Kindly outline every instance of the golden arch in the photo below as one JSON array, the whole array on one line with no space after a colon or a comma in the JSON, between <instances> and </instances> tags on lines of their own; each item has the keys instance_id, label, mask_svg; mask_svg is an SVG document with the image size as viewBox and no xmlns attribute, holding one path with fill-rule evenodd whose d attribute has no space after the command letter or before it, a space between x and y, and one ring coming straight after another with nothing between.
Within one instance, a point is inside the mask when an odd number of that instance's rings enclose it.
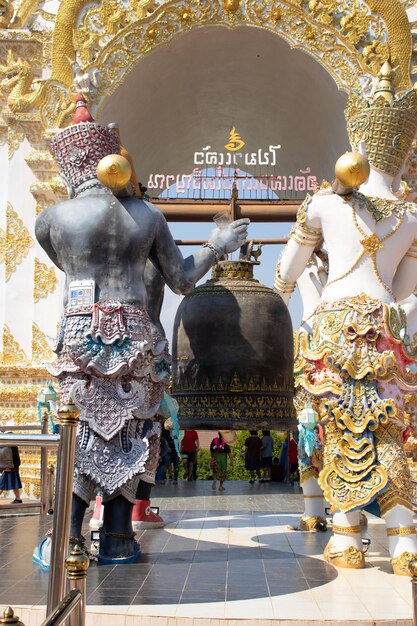
<instances>
[{"instance_id":1,"label":"golden arch","mask_svg":"<svg viewBox=\"0 0 417 626\"><path fill-rule=\"evenodd\" d=\"M355 47L354 30L336 28L333 24L321 18L320 9L315 14L294 4L291 0L203 0L169 0L143 20L135 17L141 13L136 10L143 0L131 0L131 6L125 9L120 4L121 12L120 28L105 32L106 37L99 42L97 57L83 64L84 71L97 66L102 77L98 99L98 108L124 79L142 57L161 46L169 44L173 39L193 29L211 25L235 28L243 25L270 30L283 38L293 47L300 48L322 64L342 90L359 88L358 78L361 74L374 73L378 70L366 63L359 49ZM410 88L410 67L412 51L412 36L406 13L400 0L366 0L371 13L380 16L384 23L385 33L388 37L392 65L398 68L396 74L397 86L403 89ZM71 88L73 73L69 60L75 56L73 37L83 8L87 6L89 0L62 0L56 19L53 40L51 80L57 85L54 89ZM86 13L97 11L105 12L107 3L88 5ZM373 54L382 62L389 52L382 44ZM43 109L48 109L48 115L43 114L43 120L50 118L51 98L47 98ZM321 4L331 11L334 4L331 0L324 0ZM103 29L107 27L104 19Z\"/></svg>"}]
</instances>

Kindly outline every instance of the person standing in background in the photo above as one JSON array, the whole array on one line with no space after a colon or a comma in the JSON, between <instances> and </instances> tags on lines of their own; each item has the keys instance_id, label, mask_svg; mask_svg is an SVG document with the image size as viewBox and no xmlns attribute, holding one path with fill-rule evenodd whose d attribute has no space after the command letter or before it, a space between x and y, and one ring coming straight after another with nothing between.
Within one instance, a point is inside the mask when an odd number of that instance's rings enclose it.
<instances>
[{"instance_id":1,"label":"person standing in background","mask_svg":"<svg viewBox=\"0 0 417 626\"><path fill-rule=\"evenodd\" d=\"M289 476L291 485L293 485L294 481L298 479L298 446L296 441L292 432L290 432L288 452L289 468Z\"/></svg>"},{"instance_id":2,"label":"person standing in background","mask_svg":"<svg viewBox=\"0 0 417 626\"><path fill-rule=\"evenodd\" d=\"M271 473L273 453L274 443L269 430L262 431L261 450L261 459L260 464L262 475L260 482L270 482L271 478Z\"/></svg>"},{"instance_id":3,"label":"person standing in background","mask_svg":"<svg viewBox=\"0 0 417 626\"><path fill-rule=\"evenodd\" d=\"M256 431L250 431L250 436L246 439L245 444L246 451L245 454L245 468L250 474L250 478L249 483L254 484L256 479L255 474L260 480L260 460L262 443Z\"/></svg>"},{"instance_id":4,"label":"person standing in background","mask_svg":"<svg viewBox=\"0 0 417 626\"><path fill-rule=\"evenodd\" d=\"M185 430L183 439L181 443L181 450L185 467L186 476L185 476L188 481L193 481L193 473L194 465L196 461L197 452L199 447L199 440L197 431L193 430Z\"/></svg>"},{"instance_id":5,"label":"person standing in background","mask_svg":"<svg viewBox=\"0 0 417 626\"><path fill-rule=\"evenodd\" d=\"M17 446L13 446L9 447L0 447L0 468L4 470L0 478L0 494L4 491L14 491L15 499L11 504L21 504L20 491L22 485L19 473L19 469L21 462L19 452Z\"/></svg>"},{"instance_id":6,"label":"person standing in background","mask_svg":"<svg viewBox=\"0 0 417 626\"><path fill-rule=\"evenodd\" d=\"M231 450L220 432L219 432L217 437L213 438L210 447L211 459L211 466L213 470L213 480L212 489L216 490L216 481L219 480L219 491L224 491L224 481L226 480L227 472L227 458L229 457L231 464L232 462L232 457Z\"/></svg>"}]
</instances>

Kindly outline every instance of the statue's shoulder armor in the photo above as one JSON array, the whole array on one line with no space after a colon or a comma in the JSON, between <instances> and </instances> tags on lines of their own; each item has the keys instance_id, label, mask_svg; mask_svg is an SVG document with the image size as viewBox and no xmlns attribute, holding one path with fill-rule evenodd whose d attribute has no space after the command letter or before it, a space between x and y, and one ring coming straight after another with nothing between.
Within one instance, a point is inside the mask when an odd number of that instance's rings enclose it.
<instances>
[{"instance_id":1,"label":"statue's shoulder armor","mask_svg":"<svg viewBox=\"0 0 417 626\"><path fill-rule=\"evenodd\" d=\"M314 196L323 196L336 195L332 188L330 183L326 180L323 180L319 188L315 191Z\"/></svg>"},{"instance_id":2,"label":"statue's shoulder armor","mask_svg":"<svg viewBox=\"0 0 417 626\"><path fill-rule=\"evenodd\" d=\"M297 223L304 223L307 217L307 215L310 205L314 204L316 201L320 201L323 197L332 196L336 195L327 181L323 181L322 185L311 195L308 193L304 199L297 212Z\"/></svg>"},{"instance_id":3,"label":"statue's shoulder armor","mask_svg":"<svg viewBox=\"0 0 417 626\"><path fill-rule=\"evenodd\" d=\"M417 203L415 202L405 202L404 204L406 212L417 216Z\"/></svg>"}]
</instances>

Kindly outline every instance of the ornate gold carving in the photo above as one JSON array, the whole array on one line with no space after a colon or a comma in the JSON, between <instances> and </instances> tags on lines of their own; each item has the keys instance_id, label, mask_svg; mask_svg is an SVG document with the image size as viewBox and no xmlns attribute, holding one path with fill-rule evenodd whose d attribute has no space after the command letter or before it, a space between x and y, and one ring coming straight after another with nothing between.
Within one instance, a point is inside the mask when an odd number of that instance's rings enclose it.
<instances>
[{"instance_id":1,"label":"ornate gold carving","mask_svg":"<svg viewBox=\"0 0 417 626\"><path fill-rule=\"evenodd\" d=\"M71 86L68 88L58 83L49 83L46 93L44 103L41 109L41 120L45 128L60 128L72 123L72 115L74 103L70 93Z\"/></svg>"},{"instance_id":2,"label":"ornate gold carving","mask_svg":"<svg viewBox=\"0 0 417 626\"><path fill-rule=\"evenodd\" d=\"M54 355L48 343L47 339L45 335L41 330L36 323L32 323L32 360L34 363L38 363L46 361L51 361Z\"/></svg>"},{"instance_id":3,"label":"ornate gold carving","mask_svg":"<svg viewBox=\"0 0 417 626\"><path fill-rule=\"evenodd\" d=\"M223 10L227 13L232 14L236 13L239 9L240 5L240 0L222 0L222 2Z\"/></svg>"},{"instance_id":4,"label":"ornate gold carving","mask_svg":"<svg viewBox=\"0 0 417 626\"><path fill-rule=\"evenodd\" d=\"M381 41L386 38L386 29L382 19L383 15L372 14L364 3L361 9L346 0L338 3L333 0L310 0L308 8L319 21L333 27L344 35L347 40L352 44L370 66L373 72L377 72L383 63L388 57L388 46ZM373 46L372 56L369 50L365 51L368 46Z\"/></svg>"},{"instance_id":5,"label":"ornate gold carving","mask_svg":"<svg viewBox=\"0 0 417 626\"><path fill-rule=\"evenodd\" d=\"M30 363L24 351L16 340L13 336L8 326L4 323L3 330L3 351L1 354L1 360L2 364L7 365L19 365L17 364L25 365Z\"/></svg>"},{"instance_id":6,"label":"ornate gold carving","mask_svg":"<svg viewBox=\"0 0 417 626\"><path fill-rule=\"evenodd\" d=\"M341 41L335 42L334 48L344 45L343 38L348 43L355 42L352 57L359 57L363 49L364 40L374 44L372 54L369 50L366 56L368 63L372 55L372 64L376 72L387 55L385 42L389 37L391 52L396 58L395 65L399 65L402 86L410 85L407 76L411 52L411 46L405 11L399 0L368 0L369 12L365 4L355 8L345 0L341 11L335 12L335 2L313 0L302 9L291 2L284 0L271 7L259 2L245 3L253 6L253 11L264 17L267 12L271 25L285 24L281 34L284 38L288 33L290 22L295 22L301 18L308 18L304 28L300 29L305 39L315 43L321 38L317 36L317 25L326 26L328 35L338 37ZM60 5L56 21L52 69L52 78L69 87L72 81L72 73L68 59L74 59L74 51L72 36L76 22L80 23L80 14L87 4L87 9L82 17L90 10L94 13L95 7L89 7L87 0L68 0ZM194 24L200 26L210 22L204 19L205 15L196 13L188 6L174 15L172 9L179 3L167 2L146 18L150 22L158 12L160 18L167 19L169 24L178 16L187 28ZM148 34L144 28L144 39L151 42L166 43L170 36L166 28L163 37L157 36L153 23ZM125 9L125 16L132 21L136 18L145 23L142 11L136 16L137 1L132 2ZM368 36L363 38L365 13L367 18ZM95 45L97 39L95 35L87 41L89 45ZM110 42L103 37L101 49ZM228 21L229 12L225 10L223 18ZM27 0L22 4L27 6L34 0ZM244 20L246 7L242 6L242 15ZM320 10L320 5L327 5L325 11ZM86 41L82 41L82 47L87 49ZM95 29L88 29L98 31L97 26L101 26L94 22ZM239 25L240 19L233 23ZM209 12L205 4L205 13ZM388 26L388 38L385 22ZM348 81L344 85L348 89ZM233 8L236 0L231 3Z\"/></svg>"},{"instance_id":7,"label":"ornate gold carving","mask_svg":"<svg viewBox=\"0 0 417 626\"><path fill-rule=\"evenodd\" d=\"M327 522L325 518L321 516L312 516L314 517L301 518L299 526L300 530L310 532L314 532L318 530L323 531L327 530Z\"/></svg>"},{"instance_id":8,"label":"ornate gold carving","mask_svg":"<svg viewBox=\"0 0 417 626\"><path fill-rule=\"evenodd\" d=\"M5 135L5 140L7 140L8 148L8 158L12 159L22 142L26 137L29 143L35 143L39 144L42 141L41 137L43 129L39 119L39 113L20 113L15 115L7 113L8 109L5 107L3 111L8 124L7 131L7 135Z\"/></svg>"},{"instance_id":9,"label":"ornate gold carving","mask_svg":"<svg viewBox=\"0 0 417 626\"><path fill-rule=\"evenodd\" d=\"M415 535L416 533L416 528L413 524L413 526L391 527L386 529L387 533L387 536L391 537L394 536L406 536Z\"/></svg>"},{"instance_id":10,"label":"ornate gold carving","mask_svg":"<svg viewBox=\"0 0 417 626\"><path fill-rule=\"evenodd\" d=\"M7 57L7 64L4 66L0 66L0 77L2 80L0 84L0 88L3 93L7 93L7 105L13 113L19 113L31 110L41 105L44 92L44 83L39 85L33 90L34 75L31 63L25 59L14 57L12 50L9 50Z\"/></svg>"},{"instance_id":11,"label":"ornate gold carving","mask_svg":"<svg viewBox=\"0 0 417 626\"><path fill-rule=\"evenodd\" d=\"M253 263L246 261L220 261L213 266L212 273L212 279L243 279L241 280L253 279Z\"/></svg>"},{"instance_id":12,"label":"ornate gold carving","mask_svg":"<svg viewBox=\"0 0 417 626\"><path fill-rule=\"evenodd\" d=\"M15 28L22 28L25 24L28 19L34 14L36 8L39 4L39 0L23 0L17 10L14 22ZM37 12L47 13L39 8ZM56 16L53 15L54 21Z\"/></svg>"},{"instance_id":13,"label":"ornate gold carving","mask_svg":"<svg viewBox=\"0 0 417 626\"><path fill-rule=\"evenodd\" d=\"M332 528L334 533L339 534L348 535L353 534L357 534L361 533L361 525L348 526L344 526L333 524Z\"/></svg>"},{"instance_id":14,"label":"ornate gold carving","mask_svg":"<svg viewBox=\"0 0 417 626\"><path fill-rule=\"evenodd\" d=\"M34 384L30 383L24 384L16 384L18 385L0 383L0 394L2 403L13 403L26 404L30 403L32 404L36 403L40 388L39 384Z\"/></svg>"},{"instance_id":15,"label":"ornate gold carving","mask_svg":"<svg viewBox=\"0 0 417 626\"><path fill-rule=\"evenodd\" d=\"M417 558L417 554L408 552L404 552L396 558L391 558L391 563L393 570L394 574L398 575L407 576L412 576L409 567L411 562Z\"/></svg>"},{"instance_id":16,"label":"ornate gold carving","mask_svg":"<svg viewBox=\"0 0 417 626\"><path fill-rule=\"evenodd\" d=\"M366 252L369 256L375 255L377 251L383 248L383 244L377 235L374 233L366 237L360 241L361 244L364 248Z\"/></svg>"},{"instance_id":17,"label":"ornate gold carving","mask_svg":"<svg viewBox=\"0 0 417 626\"><path fill-rule=\"evenodd\" d=\"M7 0L0 0L0 29L7 29L10 25L11 20L13 16L13 5L11 1Z\"/></svg>"},{"instance_id":18,"label":"ornate gold carving","mask_svg":"<svg viewBox=\"0 0 417 626\"><path fill-rule=\"evenodd\" d=\"M246 385L236 388L235 393L226 395L198 394L198 397L179 392L176 388L173 394L181 406L181 418L185 424L187 420L202 421L209 427L210 422L221 420L225 424L233 423L238 427L240 418L246 422L253 419L255 423L260 423L264 420L279 419L284 420L294 413L292 398L289 391L287 396L278 397L265 391L259 396L244 393ZM201 391L205 391L205 386L201 385ZM210 389L214 388L210 383Z\"/></svg>"},{"instance_id":19,"label":"ornate gold carving","mask_svg":"<svg viewBox=\"0 0 417 626\"><path fill-rule=\"evenodd\" d=\"M388 40L393 65L398 68L397 82L402 89L410 86L409 72L411 53L410 28L402 0L368 0L364 3L354 3L343 0L338 3L333 0L310 0L307 7L318 20L341 31L362 55L372 72L376 73L388 57Z\"/></svg>"},{"instance_id":20,"label":"ornate gold carving","mask_svg":"<svg viewBox=\"0 0 417 626\"><path fill-rule=\"evenodd\" d=\"M1 264L5 262L6 254L6 232L2 229L0 227L0 264Z\"/></svg>"},{"instance_id":21,"label":"ornate gold carving","mask_svg":"<svg viewBox=\"0 0 417 626\"><path fill-rule=\"evenodd\" d=\"M361 569L365 568L365 562L364 553L353 546L350 547L342 551L337 551L333 549L330 540L324 551L324 557L325 561L337 567L356 569Z\"/></svg>"},{"instance_id":22,"label":"ornate gold carving","mask_svg":"<svg viewBox=\"0 0 417 626\"><path fill-rule=\"evenodd\" d=\"M99 67L103 75L101 94L110 93L123 79L123 74L136 64L140 57L149 52L155 47L169 43L175 35L186 29L207 24L230 24L231 14L233 27L246 23L275 30L293 45L306 49L330 71L339 85L345 87L356 84L356 76L367 70L360 56L348 41L344 42L343 32L338 35L323 24L312 22L309 14L287 1L271 7L247 0L239 7L239 3L232 2L226 10L220 10L223 5L205 3L198 5L181 2L167 2L152 13L147 19L137 20L133 9L128 6L124 10L125 25L123 40L117 35L110 41L112 26L107 24L107 12L96 5L86 9L74 34L75 47L85 69L89 66ZM57 19L54 50L53 77L60 80L69 86L73 78L67 62L63 64L62 59L73 56L67 33L61 32L58 42L58 33L61 29ZM72 16L73 2L59 9L64 22L64 12ZM170 26L169 32L164 25L168 18ZM106 46L106 65L102 57ZM117 15L122 11L120 2L117 8ZM63 51L64 39L69 50ZM352 72L352 63L356 65L357 70ZM61 52L58 59L58 46ZM112 52L118 49L117 56ZM112 65L107 63L112 58Z\"/></svg>"},{"instance_id":23,"label":"ornate gold carving","mask_svg":"<svg viewBox=\"0 0 417 626\"><path fill-rule=\"evenodd\" d=\"M402 506L412 511L413 490L412 486L409 466L403 450L402 435L402 431L403 427L396 423L389 422L378 430L376 441L376 446L378 459L381 464L387 471L389 482L389 486L383 493L379 494L377 500L382 516L398 505Z\"/></svg>"},{"instance_id":24,"label":"ornate gold carving","mask_svg":"<svg viewBox=\"0 0 417 626\"><path fill-rule=\"evenodd\" d=\"M300 485L301 485L305 482L311 478L318 478L319 470L315 466L311 465L304 467L299 466L300 480ZM305 495L304 498L306 497Z\"/></svg>"},{"instance_id":25,"label":"ornate gold carving","mask_svg":"<svg viewBox=\"0 0 417 626\"><path fill-rule=\"evenodd\" d=\"M412 50L412 42L411 31L406 11L401 0L365 0L372 14L380 15L383 19L386 25L388 31L389 53L393 67L398 68L396 74L396 81L398 88L405 89L411 87L410 74L410 65ZM387 58L384 53L380 60Z\"/></svg>"},{"instance_id":26,"label":"ornate gold carving","mask_svg":"<svg viewBox=\"0 0 417 626\"><path fill-rule=\"evenodd\" d=\"M0 425L3 426L7 424L13 422L13 425L22 426L32 424L36 424L37 420L37 408L15 408L17 407L10 408L1 406L2 417L0 417ZM13 402L14 404L17 402Z\"/></svg>"},{"instance_id":27,"label":"ornate gold carving","mask_svg":"<svg viewBox=\"0 0 417 626\"><path fill-rule=\"evenodd\" d=\"M136 2L132 0L132 4L136 16L139 20L147 18L149 14L153 12L157 7L155 0L136 0Z\"/></svg>"},{"instance_id":28,"label":"ornate gold carving","mask_svg":"<svg viewBox=\"0 0 417 626\"><path fill-rule=\"evenodd\" d=\"M408 203L401 200L402 199L396 200L366 196L360 192L354 191L352 195L355 198L363 205L376 222L390 217L394 213L400 218L404 212L416 213L417 208L414 203Z\"/></svg>"},{"instance_id":29,"label":"ornate gold carving","mask_svg":"<svg viewBox=\"0 0 417 626\"><path fill-rule=\"evenodd\" d=\"M25 137L25 132L23 127L20 123L14 120L9 123L7 136L8 152L8 159L12 159L15 153L19 148Z\"/></svg>"},{"instance_id":30,"label":"ornate gold carving","mask_svg":"<svg viewBox=\"0 0 417 626\"><path fill-rule=\"evenodd\" d=\"M10 203L8 203L6 214L7 223L6 236L6 256L5 260L6 272L6 281L8 281L12 274L27 255L30 247L34 245L34 241L30 235L27 229Z\"/></svg>"},{"instance_id":31,"label":"ornate gold carving","mask_svg":"<svg viewBox=\"0 0 417 626\"><path fill-rule=\"evenodd\" d=\"M45 263L40 262L38 258L35 258L34 281L34 300L36 302L43 298L47 297L47 295L55 290L58 281L56 276L54 267L52 265L49 269Z\"/></svg>"},{"instance_id":32,"label":"ornate gold carving","mask_svg":"<svg viewBox=\"0 0 417 626\"><path fill-rule=\"evenodd\" d=\"M345 112L348 134L351 145L356 151L361 140L366 142L368 161L374 168L395 176L400 170L411 148L416 131L417 103L417 94L413 89L396 97L391 84L391 77L392 73L390 65L386 63L381 70L379 83L373 97L367 98L357 93L352 92L349 97Z\"/></svg>"},{"instance_id":33,"label":"ornate gold carving","mask_svg":"<svg viewBox=\"0 0 417 626\"><path fill-rule=\"evenodd\" d=\"M297 357L296 385L315 395L317 401L322 398L319 415L327 418L324 425L325 443L323 454L323 466L318 479L326 500L331 504L333 510L347 511L363 506L377 497L382 511L390 510L397 502L410 509L411 498L409 472L401 441L401 428L395 420L402 420L403 408L394 397L383 397L378 381L389 380L402 387L403 374L400 368L401 360L389 345L401 344L405 320L398 307L385 305L364 295L321 305L315 311L311 334L299 333L298 348L306 364ZM334 397L329 397L323 387L326 380L338 379L340 386ZM377 343L382 337L388 341L383 351ZM415 388L415 383L407 382L408 389Z\"/></svg>"},{"instance_id":34,"label":"ornate gold carving","mask_svg":"<svg viewBox=\"0 0 417 626\"><path fill-rule=\"evenodd\" d=\"M25 158L26 162L32 170L39 175L39 173L43 172L55 174L59 171L56 162L51 153L48 151L32 150Z\"/></svg>"}]
</instances>

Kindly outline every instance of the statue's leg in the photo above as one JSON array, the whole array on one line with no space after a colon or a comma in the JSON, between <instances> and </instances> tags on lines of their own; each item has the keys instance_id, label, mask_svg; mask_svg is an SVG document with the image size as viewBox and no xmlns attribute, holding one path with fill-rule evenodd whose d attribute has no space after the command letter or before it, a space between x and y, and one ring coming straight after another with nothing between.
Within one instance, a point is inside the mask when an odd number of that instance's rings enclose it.
<instances>
[{"instance_id":1,"label":"statue's leg","mask_svg":"<svg viewBox=\"0 0 417 626\"><path fill-rule=\"evenodd\" d=\"M321 531L323 532L327 530L327 526L325 510L325 502L322 490L318 484L317 478L312 477L303 481L301 485L303 490L304 502L304 512L300 522L300 529L307 531Z\"/></svg>"},{"instance_id":2,"label":"statue's leg","mask_svg":"<svg viewBox=\"0 0 417 626\"><path fill-rule=\"evenodd\" d=\"M144 435L148 438L149 446L149 456L146 462L144 473L140 475L140 478L136 492L136 498L132 516L133 528L135 531L153 528L161 528L166 525L163 519L159 514L152 511L150 507L151 491L155 483L156 468L157 468L160 450L160 435L155 433L153 430Z\"/></svg>"},{"instance_id":3,"label":"statue's leg","mask_svg":"<svg viewBox=\"0 0 417 626\"><path fill-rule=\"evenodd\" d=\"M383 515L385 521L388 538L388 543L392 567L395 574L410 576L409 567L409 562L417 557L417 544L416 529L413 520L412 510L398 504Z\"/></svg>"},{"instance_id":4,"label":"statue's leg","mask_svg":"<svg viewBox=\"0 0 417 626\"><path fill-rule=\"evenodd\" d=\"M89 523L90 530L98 530L102 527L103 521L103 513L102 496L100 495L96 495L93 513Z\"/></svg>"},{"instance_id":5,"label":"statue's leg","mask_svg":"<svg viewBox=\"0 0 417 626\"><path fill-rule=\"evenodd\" d=\"M136 495L136 499L132 516L133 529L136 531L145 529L156 528L161 528L165 526L165 523L163 519L159 514L152 511L150 507L151 492L154 485L151 483L140 479Z\"/></svg>"},{"instance_id":6,"label":"statue's leg","mask_svg":"<svg viewBox=\"0 0 417 626\"><path fill-rule=\"evenodd\" d=\"M333 534L324 551L324 557L327 562L339 567L360 569L365 567L365 562L361 539L360 511L346 513L340 512L333 513Z\"/></svg>"},{"instance_id":7,"label":"statue's leg","mask_svg":"<svg viewBox=\"0 0 417 626\"><path fill-rule=\"evenodd\" d=\"M129 502L125 497L119 495L114 498L104 503L103 526L100 532L100 543L98 559L100 563L130 563L137 562L140 557L140 550L138 545L134 538L134 533L132 527L132 517L133 503Z\"/></svg>"},{"instance_id":8,"label":"statue's leg","mask_svg":"<svg viewBox=\"0 0 417 626\"><path fill-rule=\"evenodd\" d=\"M84 542L84 538L81 533L84 516L88 505L84 500L74 493L72 499L71 522L71 527L70 531L71 543L79 542L82 543Z\"/></svg>"}]
</instances>

